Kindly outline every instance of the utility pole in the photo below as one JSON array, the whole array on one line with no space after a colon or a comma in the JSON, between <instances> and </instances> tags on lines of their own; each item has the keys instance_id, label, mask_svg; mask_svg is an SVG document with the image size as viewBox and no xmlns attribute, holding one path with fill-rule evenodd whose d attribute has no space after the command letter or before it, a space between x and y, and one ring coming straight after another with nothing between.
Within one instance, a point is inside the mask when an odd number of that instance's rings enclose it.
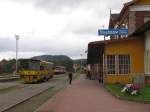
<instances>
[{"instance_id":1,"label":"utility pole","mask_svg":"<svg viewBox=\"0 0 150 112\"><path fill-rule=\"evenodd\" d=\"M103 71L103 85L105 82L106 70L106 55L105 51L106 41L106 35L104 35L104 50L103 57L104 61L103 59L104 63L103 61L103 68L104 66ZM102 26L103 28L104 31L104 27L105 27L104 25Z\"/></svg>"},{"instance_id":2,"label":"utility pole","mask_svg":"<svg viewBox=\"0 0 150 112\"><path fill-rule=\"evenodd\" d=\"M82 67L82 54L80 54L81 56L81 69Z\"/></svg>"},{"instance_id":3,"label":"utility pole","mask_svg":"<svg viewBox=\"0 0 150 112\"><path fill-rule=\"evenodd\" d=\"M18 68L18 45L19 35L15 35L16 41L16 69L15 73L17 74Z\"/></svg>"}]
</instances>

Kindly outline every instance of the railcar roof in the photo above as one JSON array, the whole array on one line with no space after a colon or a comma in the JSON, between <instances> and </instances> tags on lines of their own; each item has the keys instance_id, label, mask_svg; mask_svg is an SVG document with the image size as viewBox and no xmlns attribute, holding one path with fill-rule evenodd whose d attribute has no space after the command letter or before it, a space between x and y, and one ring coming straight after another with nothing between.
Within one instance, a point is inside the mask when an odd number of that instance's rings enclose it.
<instances>
[{"instance_id":1,"label":"railcar roof","mask_svg":"<svg viewBox=\"0 0 150 112\"><path fill-rule=\"evenodd\" d=\"M36 59L21 59L18 61L27 62L25 61L30 62L38 62L42 63L49 64L53 65L54 63L46 61L44 61Z\"/></svg>"},{"instance_id":2,"label":"railcar roof","mask_svg":"<svg viewBox=\"0 0 150 112\"><path fill-rule=\"evenodd\" d=\"M19 59L19 61L35 61L40 62L42 60L32 59Z\"/></svg>"}]
</instances>

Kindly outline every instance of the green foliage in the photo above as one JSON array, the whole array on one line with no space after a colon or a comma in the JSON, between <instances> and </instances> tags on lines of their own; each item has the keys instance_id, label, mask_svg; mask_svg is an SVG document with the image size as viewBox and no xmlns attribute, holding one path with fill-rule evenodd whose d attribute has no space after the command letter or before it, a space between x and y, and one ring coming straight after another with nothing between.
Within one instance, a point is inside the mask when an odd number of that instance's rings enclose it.
<instances>
[{"instance_id":1,"label":"green foliage","mask_svg":"<svg viewBox=\"0 0 150 112\"><path fill-rule=\"evenodd\" d=\"M106 84L105 86L107 90L116 96L120 97L124 99L136 101L150 102L150 86L146 86L144 87L140 90L140 94L138 96L134 96L124 93L121 92L122 88L122 86L118 84Z\"/></svg>"},{"instance_id":2,"label":"green foliage","mask_svg":"<svg viewBox=\"0 0 150 112\"><path fill-rule=\"evenodd\" d=\"M0 73L12 73L15 69L15 59L9 60L5 60L5 59L1 61L0 62Z\"/></svg>"}]
</instances>

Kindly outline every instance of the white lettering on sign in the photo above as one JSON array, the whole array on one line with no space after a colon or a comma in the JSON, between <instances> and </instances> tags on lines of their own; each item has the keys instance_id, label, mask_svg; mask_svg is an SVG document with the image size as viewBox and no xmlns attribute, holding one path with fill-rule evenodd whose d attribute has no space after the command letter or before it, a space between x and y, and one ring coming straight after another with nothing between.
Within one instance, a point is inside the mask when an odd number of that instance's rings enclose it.
<instances>
[{"instance_id":1,"label":"white lettering on sign","mask_svg":"<svg viewBox=\"0 0 150 112\"><path fill-rule=\"evenodd\" d=\"M101 29L103 30L98 30L98 35L103 35L107 36L112 35L127 35L128 33L128 29Z\"/></svg>"}]
</instances>

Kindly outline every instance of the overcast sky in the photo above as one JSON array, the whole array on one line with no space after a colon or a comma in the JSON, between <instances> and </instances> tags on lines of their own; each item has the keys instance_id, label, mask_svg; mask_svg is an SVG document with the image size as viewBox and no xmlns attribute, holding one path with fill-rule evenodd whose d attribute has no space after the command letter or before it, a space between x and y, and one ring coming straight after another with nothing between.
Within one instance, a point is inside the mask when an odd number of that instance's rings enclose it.
<instances>
[{"instance_id":1,"label":"overcast sky","mask_svg":"<svg viewBox=\"0 0 150 112\"><path fill-rule=\"evenodd\" d=\"M121 8L123 7L123 3L127 2L132 0L0 0L0 59L5 58L15 58L15 34L20 35L19 44L19 58L28 58L33 56L45 54L60 55L67 55L73 58L79 58L80 54L84 54L84 58L86 56L85 51L87 50L87 46L90 41L102 40L104 38L97 36L97 30L103 26L108 27L109 17L110 8L112 8L112 13L116 13L120 12Z\"/></svg>"}]
</instances>

